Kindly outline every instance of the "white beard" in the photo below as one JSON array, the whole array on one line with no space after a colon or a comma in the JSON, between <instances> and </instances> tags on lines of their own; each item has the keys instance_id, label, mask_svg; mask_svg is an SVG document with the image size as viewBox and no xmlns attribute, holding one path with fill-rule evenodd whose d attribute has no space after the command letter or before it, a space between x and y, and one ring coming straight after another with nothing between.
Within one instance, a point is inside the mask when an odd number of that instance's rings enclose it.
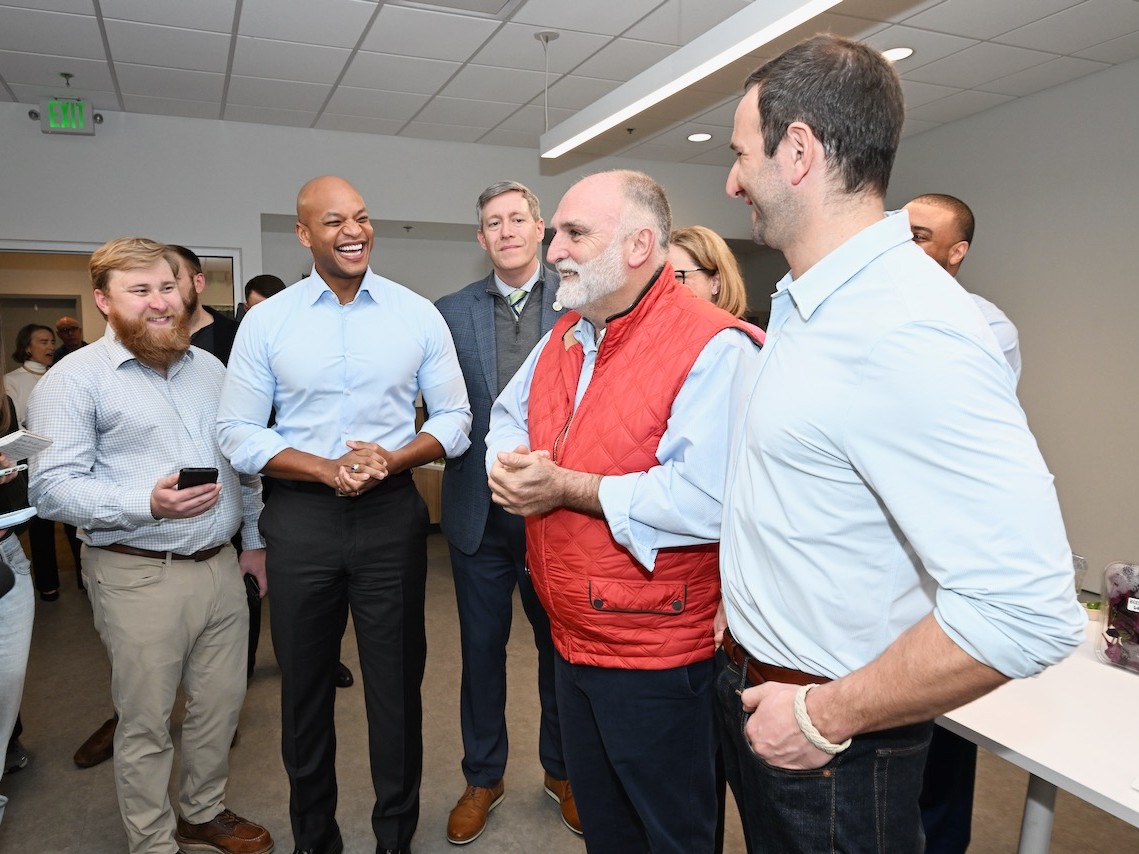
<instances>
[{"instance_id":1,"label":"white beard","mask_svg":"<svg viewBox=\"0 0 1139 854\"><path fill-rule=\"evenodd\" d=\"M579 264L567 259L558 263L557 270L564 277L567 272L576 274L572 280L562 279L555 299L566 309L575 309L597 302L624 285L625 260L623 256L622 241L615 238L603 252L593 259Z\"/></svg>"}]
</instances>

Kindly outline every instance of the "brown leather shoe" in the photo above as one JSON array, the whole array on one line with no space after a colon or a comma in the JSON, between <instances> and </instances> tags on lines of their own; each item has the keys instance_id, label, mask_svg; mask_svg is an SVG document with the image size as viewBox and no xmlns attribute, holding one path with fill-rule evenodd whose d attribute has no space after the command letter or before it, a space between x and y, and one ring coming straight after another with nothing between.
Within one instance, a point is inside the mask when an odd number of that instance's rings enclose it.
<instances>
[{"instance_id":1,"label":"brown leather shoe","mask_svg":"<svg viewBox=\"0 0 1139 854\"><path fill-rule=\"evenodd\" d=\"M227 808L207 823L192 824L179 817L174 839L184 852L210 852L214 854L270 854L274 849L274 843L268 831L263 827L238 816Z\"/></svg>"},{"instance_id":2,"label":"brown leather shoe","mask_svg":"<svg viewBox=\"0 0 1139 854\"><path fill-rule=\"evenodd\" d=\"M468 786L450 813L447 828L447 838L449 842L459 845L470 843L479 837L485 829L490 811L504 799L504 783L501 779L491 788Z\"/></svg>"},{"instance_id":3,"label":"brown leather shoe","mask_svg":"<svg viewBox=\"0 0 1139 854\"><path fill-rule=\"evenodd\" d=\"M569 780L559 780L553 777L547 772L544 778L544 784L545 792L560 804L563 823L574 833L581 835L583 831Z\"/></svg>"},{"instance_id":4,"label":"brown leather shoe","mask_svg":"<svg viewBox=\"0 0 1139 854\"><path fill-rule=\"evenodd\" d=\"M88 768L93 767L111 758L113 751L113 740L118 721L118 717L112 717L103 723L81 746L73 756L74 763L80 768Z\"/></svg>"}]
</instances>

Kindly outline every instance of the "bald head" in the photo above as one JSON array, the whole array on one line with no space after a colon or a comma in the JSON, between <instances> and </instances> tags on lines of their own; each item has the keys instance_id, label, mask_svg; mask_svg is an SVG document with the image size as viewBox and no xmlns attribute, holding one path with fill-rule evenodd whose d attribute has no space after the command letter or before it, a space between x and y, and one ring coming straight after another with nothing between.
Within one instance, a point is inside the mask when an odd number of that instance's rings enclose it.
<instances>
[{"instance_id":1,"label":"bald head","mask_svg":"<svg viewBox=\"0 0 1139 854\"><path fill-rule=\"evenodd\" d=\"M360 192L344 179L334 176L322 176L308 181L298 193L296 233L299 241L312 252L315 269L324 282L341 297L350 297L360 285L367 271L373 239L373 231L366 206Z\"/></svg>"},{"instance_id":2,"label":"bald head","mask_svg":"<svg viewBox=\"0 0 1139 854\"><path fill-rule=\"evenodd\" d=\"M79 346L82 341L82 328L80 322L75 318L68 316L63 316L58 319L56 325L56 332L63 345L68 348L74 348Z\"/></svg>"}]
</instances>

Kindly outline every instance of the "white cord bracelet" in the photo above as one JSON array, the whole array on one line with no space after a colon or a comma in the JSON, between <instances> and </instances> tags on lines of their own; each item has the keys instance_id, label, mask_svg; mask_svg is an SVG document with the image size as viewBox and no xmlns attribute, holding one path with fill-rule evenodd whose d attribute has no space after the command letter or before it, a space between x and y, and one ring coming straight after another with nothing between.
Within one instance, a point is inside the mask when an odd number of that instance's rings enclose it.
<instances>
[{"instance_id":1,"label":"white cord bracelet","mask_svg":"<svg viewBox=\"0 0 1139 854\"><path fill-rule=\"evenodd\" d=\"M794 700L794 715L801 732L814 747L830 755L835 755L849 748L852 742L850 737L840 744L835 744L827 740L818 730L811 721L806 706L806 695L817 684L809 684L800 687L797 691Z\"/></svg>"}]
</instances>

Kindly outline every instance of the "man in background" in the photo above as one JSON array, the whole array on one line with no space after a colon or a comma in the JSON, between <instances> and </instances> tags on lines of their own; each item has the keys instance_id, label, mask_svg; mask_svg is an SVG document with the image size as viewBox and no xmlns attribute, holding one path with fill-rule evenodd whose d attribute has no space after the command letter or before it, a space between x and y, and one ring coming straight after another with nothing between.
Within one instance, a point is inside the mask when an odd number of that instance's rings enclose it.
<instances>
[{"instance_id":1,"label":"man in background","mask_svg":"<svg viewBox=\"0 0 1139 854\"><path fill-rule=\"evenodd\" d=\"M970 297L914 245L907 215L885 213L885 195L905 115L901 83L889 62L867 45L826 33L799 43L752 73L734 118L731 146L736 155L725 190L749 205L754 239L783 253L791 270L774 293L768 335L731 449L720 546L726 624L715 678L725 762L751 852L831 851L836 837L849 849L917 854L925 848L918 799L933 718L1016 678L1033 675L1067 656L1083 638L1085 620L1073 593L1071 558L1054 486L1016 397L1014 375Z\"/></svg>"},{"instance_id":2,"label":"man in background","mask_svg":"<svg viewBox=\"0 0 1139 854\"><path fill-rule=\"evenodd\" d=\"M242 854L267 854L275 847L267 830L234 814L224 805L230 748L244 699L248 614L242 572L251 573L266 590L264 545L256 528L261 509L259 478L239 475L221 453L215 435L216 411L225 370L217 360L191 348L187 314L163 245L140 237L110 241L90 256L94 301L109 323L104 337L47 374L29 399L28 428L54 437L53 445L30 460L31 500L49 517L84 528L84 564L95 624L110 656L112 697L120 724L114 735L115 785L131 854L176 854L179 850ZM187 693L186 718L181 727L183 757L177 816L167 795L175 752L169 726L179 687ZM218 482L178 489L180 468L213 467ZM229 539L241 528L244 548L239 558Z\"/></svg>"},{"instance_id":3,"label":"man in background","mask_svg":"<svg viewBox=\"0 0 1139 854\"><path fill-rule=\"evenodd\" d=\"M964 854L970 841L977 754L976 744L939 726L935 726L929 747L920 799L927 854ZM971 209L960 199L946 194L923 194L905 205L914 242L931 258L950 274L955 277L973 241L975 222ZM1021 370L1017 328L998 307L978 295L969 293L993 332L1006 359L1019 380Z\"/></svg>"},{"instance_id":4,"label":"man in background","mask_svg":"<svg viewBox=\"0 0 1139 854\"><path fill-rule=\"evenodd\" d=\"M554 691L553 651L548 618L534 591L525 557L525 522L492 502L483 462L492 403L560 313L552 307L559 278L538 259L544 228L537 197L522 184L504 180L485 189L477 201L478 239L493 267L491 274L438 301L437 306L451 330L472 410L471 448L463 455L447 461L443 478L441 528L449 544L460 626L463 662L460 707L464 751L462 770L468 786L448 818L447 839L456 845L471 842L484 831L489 813L503 798L508 745L505 711L507 694L506 647L510 635L515 587L531 624L538 653L538 686L540 702L539 757L545 771L544 790L561 803L562 819L571 830L582 832L566 773Z\"/></svg>"},{"instance_id":5,"label":"man in background","mask_svg":"<svg viewBox=\"0 0 1139 854\"><path fill-rule=\"evenodd\" d=\"M176 273L178 284L188 311L191 336L191 344L211 353L224 364L228 363L238 326L237 322L203 303L200 298L206 287L206 280L200 258L191 250L183 246L171 244L171 265Z\"/></svg>"},{"instance_id":6,"label":"man in background","mask_svg":"<svg viewBox=\"0 0 1139 854\"><path fill-rule=\"evenodd\" d=\"M235 314L236 319L240 322L249 309L268 298L284 290L286 285L280 278L271 274L261 274L251 278L246 284L244 290L244 301L239 305Z\"/></svg>"},{"instance_id":7,"label":"man in background","mask_svg":"<svg viewBox=\"0 0 1139 854\"><path fill-rule=\"evenodd\" d=\"M334 672L349 609L353 613L369 731L369 746L375 801L371 818L379 852L406 852L417 825L423 756L421 687L426 657L424 613L428 511L411 478L412 467L461 453L469 447L470 410L449 329L430 302L369 269L374 232L361 193L341 178L325 175L307 182L298 193L296 233L313 255L313 274L263 303L243 321L236 340L218 414L219 443L238 471L267 474L276 480L261 523L267 545L273 644L282 673L282 755L291 786L290 815L296 849L317 854L339 854L345 846L336 819ZM415 403L421 392L430 415L417 432Z\"/></svg>"},{"instance_id":8,"label":"man in background","mask_svg":"<svg viewBox=\"0 0 1139 854\"><path fill-rule=\"evenodd\" d=\"M970 208L958 198L944 194L924 194L907 203L904 208L908 213L914 242L930 257L956 278L958 270L972 244L975 226L974 216ZM977 294L969 293L996 337L1006 360L1019 380L1021 373L1021 360L1017 329L1000 308Z\"/></svg>"},{"instance_id":9,"label":"man in background","mask_svg":"<svg viewBox=\"0 0 1139 854\"><path fill-rule=\"evenodd\" d=\"M53 364L57 364L63 357L87 345L82 336L82 328L78 320L69 316L63 316L57 320L56 333L61 342L60 346L55 349Z\"/></svg>"}]
</instances>

